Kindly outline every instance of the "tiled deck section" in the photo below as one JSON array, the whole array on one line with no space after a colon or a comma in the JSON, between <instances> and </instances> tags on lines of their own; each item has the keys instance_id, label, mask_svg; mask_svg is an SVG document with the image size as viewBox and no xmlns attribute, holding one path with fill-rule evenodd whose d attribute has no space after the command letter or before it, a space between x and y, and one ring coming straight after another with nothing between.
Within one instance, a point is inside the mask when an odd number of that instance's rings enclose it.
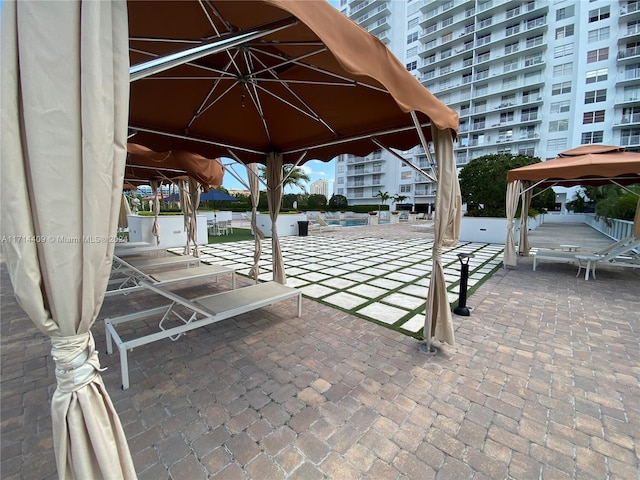
<instances>
[{"instance_id":1,"label":"tiled deck section","mask_svg":"<svg viewBox=\"0 0 640 480\"><path fill-rule=\"evenodd\" d=\"M287 276L287 285L300 289L305 296L376 322L398 328L413 334L418 333L424 326L426 297L431 275L433 239L427 238L384 239L368 237L340 237L340 231L333 235L305 237L283 237L280 242ZM442 258L450 302L458 301L459 294L460 266L457 253L474 254L469 260L469 276L468 285L471 289L501 264L503 246L480 243L462 242L455 247L445 248ZM234 267L238 273L248 276L253 263L254 241L244 241L201 248L202 262ZM260 262L261 280L272 280L270 240L266 240ZM176 253L181 253L183 249L175 249Z\"/></svg>"},{"instance_id":2,"label":"tiled deck section","mask_svg":"<svg viewBox=\"0 0 640 480\"><path fill-rule=\"evenodd\" d=\"M140 479L279 479L463 479L638 478L640 449L640 299L640 274L627 270L599 269L597 282L575 278L575 267L549 263L532 273L530 260L524 259L517 269L499 270L470 297L471 317L454 317L458 345L444 347L436 357L421 354L418 340L305 298L302 318L295 318L295 302L287 302L196 331L176 342L163 341L130 353L132 389L120 391L118 356L100 356L103 364L111 367L102 375L123 422ZM55 380L47 342L15 304L3 263L1 308L2 412L2 479L56 479L50 431L49 402ZM150 306L157 300L144 294L108 299L100 317ZM207 289L229 289L223 280L185 293L196 295ZM104 351L104 337L99 320L94 330L99 349Z\"/></svg>"}]
</instances>

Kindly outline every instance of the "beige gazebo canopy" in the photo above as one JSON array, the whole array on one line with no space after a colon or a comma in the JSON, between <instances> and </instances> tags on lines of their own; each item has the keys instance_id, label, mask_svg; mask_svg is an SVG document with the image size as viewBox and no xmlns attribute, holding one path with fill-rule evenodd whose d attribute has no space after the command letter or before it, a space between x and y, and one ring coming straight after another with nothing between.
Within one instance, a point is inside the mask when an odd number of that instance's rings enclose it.
<instances>
[{"instance_id":1,"label":"beige gazebo canopy","mask_svg":"<svg viewBox=\"0 0 640 480\"><path fill-rule=\"evenodd\" d=\"M528 237L526 224L532 189L538 187L589 185L603 185L611 183L625 185L640 183L640 152L626 152L623 147L594 144L579 147L560 153L558 158L510 170L507 175L507 195L506 200L508 216L508 229L503 262L505 266L515 266L517 262L513 232L513 221L519 199L522 198L522 209L519 248L520 255L528 255L529 251ZM636 222L635 229L640 229L640 223ZM635 234L640 238L640 231Z\"/></svg>"},{"instance_id":2,"label":"beige gazebo canopy","mask_svg":"<svg viewBox=\"0 0 640 480\"><path fill-rule=\"evenodd\" d=\"M101 370L91 332L101 307L110 271L123 185L127 140L159 152L184 150L210 158L231 157L245 164L260 162L267 164L272 215L277 215L282 193L281 164L300 164L310 159L328 160L343 152L361 156L380 148L404 150L420 143L428 156L433 141L438 171L422 173L438 181L433 275L429 291L425 335L429 341L433 329L440 340L454 342L440 258L442 245L455 243L459 232L460 198L452 147L458 126L458 115L428 92L379 41L324 1L130 1L115 0L108 2L4 2L2 6L2 156L2 206L2 233L9 238L34 240L2 245L16 298L35 324L50 338L58 385L52 401L53 434L59 478L136 478L122 427L100 376ZM274 275L279 282L285 280L280 258L274 254ZM272 238L274 252L279 252L277 233Z\"/></svg>"}]
</instances>

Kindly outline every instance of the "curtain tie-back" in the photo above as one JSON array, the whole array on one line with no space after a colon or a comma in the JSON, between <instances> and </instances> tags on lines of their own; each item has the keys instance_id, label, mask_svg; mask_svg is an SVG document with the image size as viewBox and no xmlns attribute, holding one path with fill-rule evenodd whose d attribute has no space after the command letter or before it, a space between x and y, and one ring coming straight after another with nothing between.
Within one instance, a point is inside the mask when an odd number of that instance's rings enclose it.
<instances>
[{"instance_id":1,"label":"curtain tie-back","mask_svg":"<svg viewBox=\"0 0 640 480\"><path fill-rule=\"evenodd\" d=\"M438 245L434 243L432 249L432 255L435 260L439 262L441 261L443 250L442 246Z\"/></svg>"},{"instance_id":2,"label":"curtain tie-back","mask_svg":"<svg viewBox=\"0 0 640 480\"><path fill-rule=\"evenodd\" d=\"M73 392L79 390L93 381L97 374L107 369L100 367L97 351L95 349L95 341L90 331L86 333L73 336L63 337L51 337L52 347L51 353L56 365L55 370L58 390L62 392Z\"/></svg>"}]
</instances>

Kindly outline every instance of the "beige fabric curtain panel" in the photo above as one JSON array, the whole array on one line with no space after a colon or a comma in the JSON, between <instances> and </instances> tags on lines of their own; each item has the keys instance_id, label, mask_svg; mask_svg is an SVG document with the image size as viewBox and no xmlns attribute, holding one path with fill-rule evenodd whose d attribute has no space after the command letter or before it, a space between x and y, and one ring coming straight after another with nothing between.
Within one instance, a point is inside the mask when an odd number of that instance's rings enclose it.
<instances>
[{"instance_id":1,"label":"beige fabric curtain panel","mask_svg":"<svg viewBox=\"0 0 640 480\"><path fill-rule=\"evenodd\" d=\"M259 169L258 164L254 163L246 165L248 179L250 191L252 207L251 220L251 228L254 233L255 244L254 249L254 263L250 271L250 275L257 283L259 278L259 264L262 248L262 241L264 238L264 234L257 226L257 210L259 202L260 193L259 188Z\"/></svg>"},{"instance_id":2,"label":"beige fabric curtain panel","mask_svg":"<svg viewBox=\"0 0 640 480\"><path fill-rule=\"evenodd\" d=\"M100 310L110 272L122 192L126 147L129 81L127 9L124 1L98 2L21 2L5 1L2 6L1 99L2 137L1 156L2 234L12 240L2 246L17 301L42 332L50 337L57 381L51 407L54 445L59 479L134 479L136 475L123 429L100 376L101 370L90 330Z\"/></svg>"},{"instance_id":3,"label":"beige fabric curtain panel","mask_svg":"<svg viewBox=\"0 0 640 480\"><path fill-rule=\"evenodd\" d=\"M522 196L522 206L520 230L518 249L518 253L522 256L528 256L530 251L530 246L528 238L528 212L530 207L533 194L533 190L530 186L530 182L524 182L523 186L525 190Z\"/></svg>"},{"instance_id":4,"label":"beige fabric curtain panel","mask_svg":"<svg viewBox=\"0 0 640 480\"><path fill-rule=\"evenodd\" d=\"M267 197L268 201L270 218L272 223L272 256L273 278L274 281L281 284L286 284L286 278L277 227L277 220L283 194L283 160L280 154L272 153L268 155L266 168L267 176Z\"/></svg>"},{"instance_id":5,"label":"beige fabric curtain panel","mask_svg":"<svg viewBox=\"0 0 640 480\"><path fill-rule=\"evenodd\" d=\"M196 180L190 178L177 181L180 194L179 201L184 217L184 229L186 233L186 243L183 252L184 255L191 255L190 243L193 243L193 257L199 257L199 250L197 242L197 207L199 203L200 191L200 185Z\"/></svg>"},{"instance_id":6,"label":"beige fabric curtain panel","mask_svg":"<svg viewBox=\"0 0 640 480\"><path fill-rule=\"evenodd\" d=\"M515 240L513 228L514 226L514 220L522 188L521 181L509 182L507 186L506 204L507 226L507 236L503 258L503 262L504 266L517 266L517 257L515 249Z\"/></svg>"},{"instance_id":7,"label":"beige fabric curtain panel","mask_svg":"<svg viewBox=\"0 0 640 480\"><path fill-rule=\"evenodd\" d=\"M438 167L438 179L435 210L434 229L433 264L427 299L427 306L432 306L426 310L424 333L424 337L429 348L432 337L451 345L455 345L455 338L453 329L450 305L448 301L442 261L443 246L454 246L459 239L461 211L461 196L453 150L453 139L449 130L440 130L432 126L435 154Z\"/></svg>"}]
</instances>

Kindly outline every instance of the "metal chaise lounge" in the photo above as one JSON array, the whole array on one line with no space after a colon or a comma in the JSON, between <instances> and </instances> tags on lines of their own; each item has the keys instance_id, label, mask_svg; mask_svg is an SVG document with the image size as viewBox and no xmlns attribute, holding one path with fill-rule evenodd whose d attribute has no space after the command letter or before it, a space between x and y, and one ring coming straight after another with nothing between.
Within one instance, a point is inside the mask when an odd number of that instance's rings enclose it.
<instances>
[{"instance_id":1,"label":"metal chaise lounge","mask_svg":"<svg viewBox=\"0 0 640 480\"><path fill-rule=\"evenodd\" d=\"M595 266L597 262L603 262L612 263L616 258L621 267L623 263L627 263L622 256L632 251L640 246L640 240L636 240L633 236L629 236L613 243L605 248L594 252L587 252L545 249L536 249L531 252L533 259L533 270L536 271L538 260L551 260L557 262L569 262L577 265L578 269L576 276L579 276L582 268L586 269L585 276L585 280L588 280L591 270L595 279ZM586 261L586 265L582 264Z\"/></svg>"},{"instance_id":2,"label":"metal chaise lounge","mask_svg":"<svg viewBox=\"0 0 640 480\"><path fill-rule=\"evenodd\" d=\"M231 275L233 289L236 288L235 268L212 264L201 264L199 259L192 257L172 256L168 257L151 258L136 262L131 262L114 256L112 275L109 281L106 296L111 296L119 294L126 294L142 289L142 282L157 285L169 285L199 279L224 275ZM181 267L167 270L166 267L177 267ZM165 270L158 270L163 267Z\"/></svg>"},{"instance_id":3,"label":"metal chaise lounge","mask_svg":"<svg viewBox=\"0 0 640 480\"><path fill-rule=\"evenodd\" d=\"M297 298L297 316L301 316L302 302L302 295L299 290L271 281L189 300L158 286L142 282L141 286L170 300L171 304L105 320L107 353L113 353L113 343L118 348L120 355L122 386L123 390L129 388L129 378L127 352L133 348L166 338L176 341L187 332L203 326L208 325L288 299ZM126 340L117 333L116 326L145 319L158 319L158 331Z\"/></svg>"}]
</instances>

